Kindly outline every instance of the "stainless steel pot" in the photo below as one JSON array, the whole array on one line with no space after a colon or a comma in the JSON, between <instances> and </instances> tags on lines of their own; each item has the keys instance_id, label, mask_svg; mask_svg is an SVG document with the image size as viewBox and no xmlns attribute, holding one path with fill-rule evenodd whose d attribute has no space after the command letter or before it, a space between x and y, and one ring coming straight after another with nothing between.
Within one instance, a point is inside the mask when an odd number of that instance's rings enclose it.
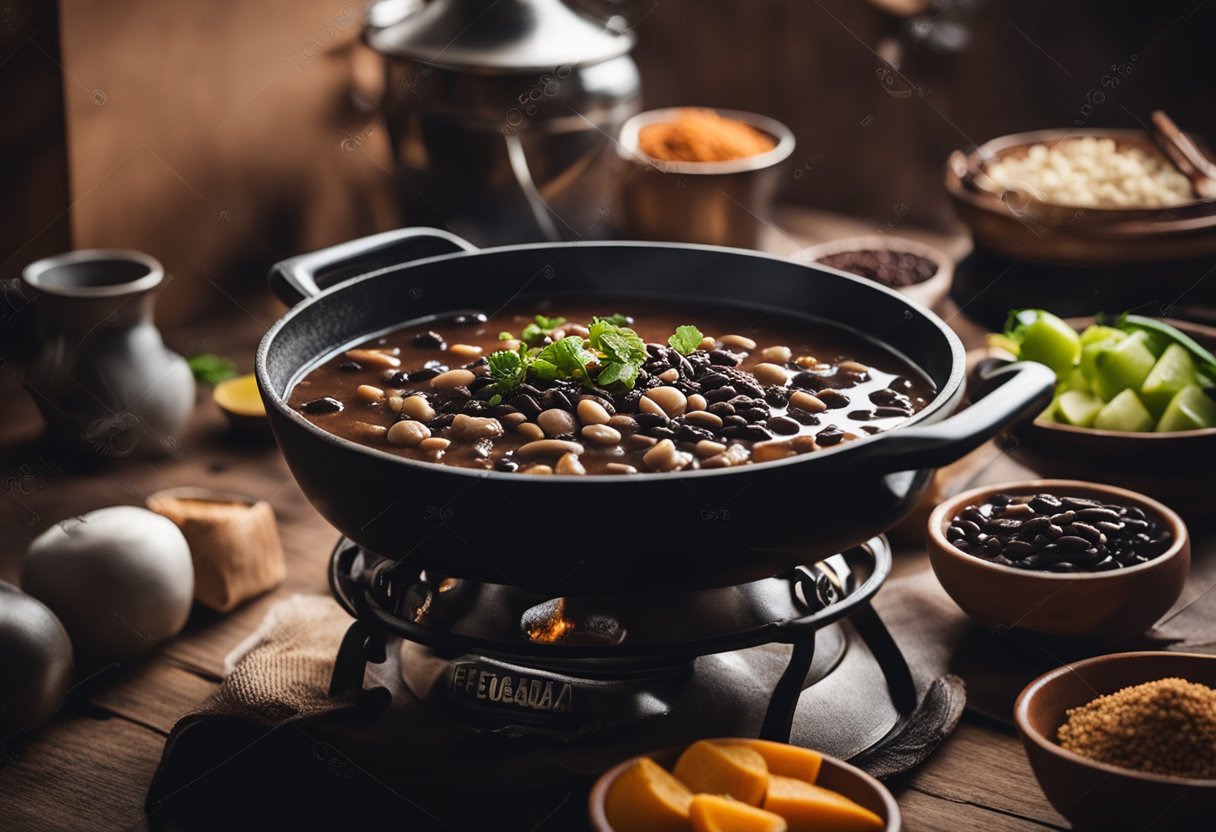
<instances>
[{"instance_id":1,"label":"stainless steel pot","mask_svg":"<svg viewBox=\"0 0 1216 832\"><path fill-rule=\"evenodd\" d=\"M425 3L384 0L371 8L364 39L388 60L384 114L400 173L400 197L409 223L448 227L478 244L602 237L611 208L615 137L624 121L638 110L640 86L637 68L629 54L635 41L619 16L598 21L568 7L562 0L431 0Z\"/></svg>"}]
</instances>

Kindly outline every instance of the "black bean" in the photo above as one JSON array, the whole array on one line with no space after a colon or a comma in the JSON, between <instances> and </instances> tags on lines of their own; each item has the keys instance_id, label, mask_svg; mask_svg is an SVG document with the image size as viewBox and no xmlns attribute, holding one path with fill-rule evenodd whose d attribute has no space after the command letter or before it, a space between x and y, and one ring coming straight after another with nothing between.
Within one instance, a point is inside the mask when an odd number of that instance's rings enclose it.
<instances>
[{"instance_id":1,"label":"black bean","mask_svg":"<svg viewBox=\"0 0 1216 832\"><path fill-rule=\"evenodd\" d=\"M457 326L472 326L487 322L487 317L485 313L475 312L476 313L459 314L451 318L452 323Z\"/></svg>"},{"instance_id":2,"label":"black bean","mask_svg":"<svg viewBox=\"0 0 1216 832\"><path fill-rule=\"evenodd\" d=\"M734 367L741 363L743 359L741 355L725 350L719 349L715 349L708 352L710 360L713 365Z\"/></svg>"},{"instance_id":3,"label":"black bean","mask_svg":"<svg viewBox=\"0 0 1216 832\"><path fill-rule=\"evenodd\" d=\"M337 365L338 369L345 372L354 372L362 369L362 365L355 361L351 360L346 360Z\"/></svg>"},{"instance_id":4,"label":"black bean","mask_svg":"<svg viewBox=\"0 0 1216 832\"><path fill-rule=\"evenodd\" d=\"M888 389L904 392L910 391L914 386L911 380L908 379L901 376L894 379L888 384Z\"/></svg>"},{"instance_id":5,"label":"black bean","mask_svg":"<svg viewBox=\"0 0 1216 832\"><path fill-rule=\"evenodd\" d=\"M344 406L342 402L332 397L325 396L303 403L300 408L303 412L311 414L325 414L339 412L343 410Z\"/></svg>"},{"instance_id":6,"label":"black bean","mask_svg":"<svg viewBox=\"0 0 1216 832\"><path fill-rule=\"evenodd\" d=\"M696 442L703 440L711 440L715 439L715 434L707 428L685 423L679 425L676 431L676 438L682 441Z\"/></svg>"},{"instance_id":7,"label":"black bean","mask_svg":"<svg viewBox=\"0 0 1216 832\"><path fill-rule=\"evenodd\" d=\"M752 424L741 428L741 437L755 441L766 441L773 438L773 434L765 428L759 425Z\"/></svg>"},{"instance_id":8,"label":"black bean","mask_svg":"<svg viewBox=\"0 0 1216 832\"><path fill-rule=\"evenodd\" d=\"M1055 544L1060 547L1062 551L1074 552L1083 551L1090 548L1090 543L1086 538L1070 535L1064 535L1057 540Z\"/></svg>"},{"instance_id":9,"label":"black bean","mask_svg":"<svg viewBox=\"0 0 1216 832\"><path fill-rule=\"evenodd\" d=\"M1084 522L1074 522L1068 530L1072 533L1083 537L1091 542L1097 542L1104 535L1099 529Z\"/></svg>"},{"instance_id":10,"label":"black bean","mask_svg":"<svg viewBox=\"0 0 1216 832\"><path fill-rule=\"evenodd\" d=\"M1004 553L1008 556L1016 559L1028 556L1036 551L1036 547L1033 545L1024 541L1015 540L1005 544Z\"/></svg>"},{"instance_id":11,"label":"black bean","mask_svg":"<svg viewBox=\"0 0 1216 832\"><path fill-rule=\"evenodd\" d=\"M811 390L818 390L825 386L825 379L820 374L804 371L795 374L791 379L791 384L795 387Z\"/></svg>"},{"instance_id":12,"label":"black bean","mask_svg":"<svg viewBox=\"0 0 1216 832\"><path fill-rule=\"evenodd\" d=\"M848 412L847 417L855 421L868 421L875 417L875 410L856 410Z\"/></svg>"},{"instance_id":13,"label":"black bean","mask_svg":"<svg viewBox=\"0 0 1216 832\"><path fill-rule=\"evenodd\" d=\"M505 458L499 458L495 463L494 467L497 471L510 473L518 470L519 464L513 460Z\"/></svg>"},{"instance_id":14,"label":"black bean","mask_svg":"<svg viewBox=\"0 0 1216 832\"><path fill-rule=\"evenodd\" d=\"M889 388L883 388L870 393L869 398L872 403L879 405L883 405L892 403L900 398L900 394Z\"/></svg>"},{"instance_id":15,"label":"black bean","mask_svg":"<svg viewBox=\"0 0 1216 832\"><path fill-rule=\"evenodd\" d=\"M972 521L959 519L961 520L956 521L959 528L963 530L968 539L974 541L981 532L981 527Z\"/></svg>"},{"instance_id":16,"label":"black bean","mask_svg":"<svg viewBox=\"0 0 1216 832\"><path fill-rule=\"evenodd\" d=\"M961 511L962 518L981 525L987 522L988 516L984 513L980 507L970 506Z\"/></svg>"},{"instance_id":17,"label":"black bean","mask_svg":"<svg viewBox=\"0 0 1216 832\"><path fill-rule=\"evenodd\" d=\"M725 426L743 426L747 424L747 420L741 416L737 415L730 415L723 417L723 422Z\"/></svg>"},{"instance_id":18,"label":"black bean","mask_svg":"<svg viewBox=\"0 0 1216 832\"><path fill-rule=\"evenodd\" d=\"M715 403L731 399L739 395L737 390L734 386L728 385L710 391L703 394L707 401L711 403Z\"/></svg>"},{"instance_id":19,"label":"black bean","mask_svg":"<svg viewBox=\"0 0 1216 832\"><path fill-rule=\"evenodd\" d=\"M412 340L413 346L423 348L446 349L447 346L442 336L436 332L429 330L416 334Z\"/></svg>"},{"instance_id":20,"label":"black bean","mask_svg":"<svg viewBox=\"0 0 1216 832\"><path fill-rule=\"evenodd\" d=\"M700 377L698 380L703 390L714 390L727 385L730 381L729 377L720 373L713 372Z\"/></svg>"},{"instance_id":21,"label":"black bean","mask_svg":"<svg viewBox=\"0 0 1216 832\"><path fill-rule=\"evenodd\" d=\"M786 416L777 416L771 418L766 422L766 426L775 433L781 435L791 435L796 434L800 431L801 427L798 422Z\"/></svg>"},{"instance_id":22,"label":"black bean","mask_svg":"<svg viewBox=\"0 0 1216 832\"><path fill-rule=\"evenodd\" d=\"M1067 511L1052 515L1049 519L1052 524L1063 526L1069 525L1076 520L1076 513L1072 511Z\"/></svg>"},{"instance_id":23,"label":"black bean","mask_svg":"<svg viewBox=\"0 0 1216 832\"><path fill-rule=\"evenodd\" d=\"M1099 521L1116 522L1120 519L1120 514L1116 511L1112 509L1104 507L1098 507L1096 508L1088 508L1077 511L1077 517L1082 520L1091 523Z\"/></svg>"},{"instance_id":24,"label":"black bean","mask_svg":"<svg viewBox=\"0 0 1216 832\"><path fill-rule=\"evenodd\" d=\"M850 399L844 394L836 390L830 389L820 391L815 395L830 409L838 409L846 407L850 404Z\"/></svg>"},{"instance_id":25,"label":"black bean","mask_svg":"<svg viewBox=\"0 0 1216 832\"><path fill-rule=\"evenodd\" d=\"M764 399L770 406L779 408L784 407L788 404L789 397L789 393L781 387L770 387L765 389L764 394Z\"/></svg>"},{"instance_id":26,"label":"black bean","mask_svg":"<svg viewBox=\"0 0 1216 832\"><path fill-rule=\"evenodd\" d=\"M897 406L880 406L875 408L874 413L879 418L905 417L911 415L911 408L905 408Z\"/></svg>"},{"instance_id":27,"label":"black bean","mask_svg":"<svg viewBox=\"0 0 1216 832\"><path fill-rule=\"evenodd\" d=\"M769 418L769 412L768 408L750 407L737 411L737 415L749 422L757 422Z\"/></svg>"},{"instance_id":28,"label":"black bean","mask_svg":"<svg viewBox=\"0 0 1216 832\"><path fill-rule=\"evenodd\" d=\"M491 409L487 402L476 399L471 399L464 402L461 412L471 416L483 416L489 413Z\"/></svg>"},{"instance_id":29,"label":"black bean","mask_svg":"<svg viewBox=\"0 0 1216 832\"><path fill-rule=\"evenodd\" d=\"M649 412L641 412L633 414L635 419L643 429L648 429L662 426L666 426L669 420L665 415Z\"/></svg>"},{"instance_id":30,"label":"black bean","mask_svg":"<svg viewBox=\"0 0 1216 832\"><path fill-rule=\"evenodd\" d=\"M830 425L819 431L815 436L816 443L822 446L831 446L837 444L843 440L844 436L844 431L839 427L835 425Z\"/></svg>"},{"instance_id":31,"label":"black bean","mask_svg":"<svg viewBox=\"0 0 1216 832\"><path fill-rule=\"evenodd\" d=\"M1047 517L1041 516L1037 516L1023 522L1022 529L1024 535L1028 537L1044 533L1051 525L1051 520Z\"/></svg>"},{"instance_id":32,"label":"black bean","mask_svg":"<svg viewBox=\"0 0 1216 832\"><path fill-rule=\"evenodd\" d=\"M441 370L424 367L417 370L409 371L407 380L410 382L424 382L434 378L441 374Z\"/></svg>"},{"instance_id":33,"label":"black bean","mask_svg":"<svg viewBox=\"0 0 1216 832\"><path fill-rule=\"evenodd\" d=\"M1061 499L1061 504L1065 510L1070 510L1075 511L1088 508L1099 507L1101 504L1094 500L1084 498L1072 497L1065 497Z\"/></svg>"},{"instance_id":34,"label":"black bean","mask_svg":"<svg viewBox=\"0 0 1216 832\"><path fill-rule=\"evenodd\" d=\"M819 417L815 414L800 408L792 407L787 410L786 415L804 425L816 425L820 422Z\"/></svg>"},{"instance_id":35,"label":"black bean","mask_svg":"<svg viewBox=\"0 0 1216 832\"><path fill-rule=\"evenodd\" d=\"M545 409L555 408L570 411L574 409L572 402L564 393L557 389L552 389L545 391L542 397L542 404Z\"/></svg>"},{"instance_id":36,"label":"black bean","mask_svg":"<svg viewBox=\"0 0 1216 832\"><path fill-rule=\"evenodd\" d=\"M426 369L433 369L440 373L445 372L450 369L448 365L438 360L431 359L423 363L423 367Z\"/></svg>"},{"instance_id":37,"label":"black bean","mask_svg":"<svg viewBox=\"0 0 1216 832\"><path fill-rule=\"evenodd\" d=\"M531 395L521 394L513 397L508 403L530 419L535 419L543 410L536 400Z\"/></svg>"},{"instance_id":38,"label":"black bean","mask_svg":"<svg viewBox=\"0 0 1216 832\"><path fill-rule=\"evenodd\" d=\"M433 431L438 431L451 425L455 418L455 414L444 414L438 416L427 424Z\"/></svg>"},{"instance_id":39,"label":"black bean","mask_svg":"<svg viewBox=\"0 0 1216 832\"><path fill-rule=\"evenodd\" d=\"M711 404L707 407L707 411L721 417L732 415L736 412L735 407L728 402L716 402Z\"/></svg>"},{"instance_id":40,"label":"black bean","mask_svg":"<svg viewBox=\"0 0 1216 832\"><path fill-rule=\"evenodd\" d=\"M946 531L946 539L952 542L965 538L965 533L957 525L951 524ZM1028 547L1032 550L1033 550L1033 547Z\"/></svg>"},{"instance_id":41,"label":"black bean","mask_svg":"<svg viewBox=\"0 0 1216 832\"><path fill-rule=\"evenodd\" d=\"M1110 534L1114 534L1124 530L1127 527L1125 522L1114 522L1098 521L1095 525L1096 528L1103 532Z\"/></svg>"},{"instance_id":42,"label":"black bean","mask_svg":"<svg viewBox=\"0 0 1216 832\"><path fill-rule=\"evenodd\" d=\"M665 360L668 352L668 347L658 343L650 342L645 344L647 352L651 358Z\"/></svg>"},{"instance_id":43,"label":"black bean","mask_svg":"<svg viewBox=\"0 0 1216 832\"><path fill-rule=\"evenodd\" d=\"M669 427L661 426L657 426L643 430L646 435L659 439L675 439L677 436L677 431Z\"/></svg>"},{"instance_id":44,"label":"black bean","mask_svg":"<svg viewBox=\"0 0 1216 832\"><path fill-rule=\"evenodd\" d=\"M1031 499L1028 504L1032 509L1041 514L1051 514L1057 512L1062 505L1060 499L1054 496L1045 494L1036 496Z\"/></svg>"}]
</instances>

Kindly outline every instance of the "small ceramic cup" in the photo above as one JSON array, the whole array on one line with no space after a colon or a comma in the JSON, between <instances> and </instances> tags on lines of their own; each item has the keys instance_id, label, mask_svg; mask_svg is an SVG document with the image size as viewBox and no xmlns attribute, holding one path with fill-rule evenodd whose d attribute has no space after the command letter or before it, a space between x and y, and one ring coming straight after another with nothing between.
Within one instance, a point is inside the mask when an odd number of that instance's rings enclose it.
<instances>
[{"instance_id":1,"label":"small ceramic cup","mask_svg":"<svg viewBox=\"0 0 1216 832\"><path fill-rule=\"evenodd\" d=\"M761 115L729 110L715 110L719 115L748 124L773 138L776 145L766 152L739 159L709 162L658 161L639 151L638 136L644 126L674 121L684 108L667 108L642 112L627 120L620 131L618 148L625 165L621 194L626 234L637 239L699 243L745 248L758 248L768 225L773 199L781 180L783 171L796 143L792 132L780 122Z\"/></svg>"}]
</instances>

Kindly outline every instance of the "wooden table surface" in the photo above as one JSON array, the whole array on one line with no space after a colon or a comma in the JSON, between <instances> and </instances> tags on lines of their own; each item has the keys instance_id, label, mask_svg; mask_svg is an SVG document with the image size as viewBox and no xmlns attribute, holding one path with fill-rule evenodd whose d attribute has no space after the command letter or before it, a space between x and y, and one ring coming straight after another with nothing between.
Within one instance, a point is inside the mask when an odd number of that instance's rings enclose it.
<instances>
[{"instance_id":1,"label":"wooden table surface","mask_svg":"<svg viewBox=\"0 0 1216 832\"><path fill-rule=\"evenodd\" d=\"M226 436L224 418L207 396L201 396L178 458L128 462L85 471L49 452L40 441L42 425L12 362L0 366L0 472L5 496L0 503L0 579L16 582L20 555L33 537L59 520L111 504L142 504L147 494L166 487L188 485L243 492L270 501L276 513L288 563L286 583L224 616L196 608L184 632L140 661L106 667L78 683L68 709L0 761L0 830L108 830L148 828L156 819L144 816L143 801L166 737L176 720L217 687L225 655L257 625L272 604L293 593L326 593L325 566L335 533L304 499L275 448L233 445ZM1024 830L1069 828L1041 794L1015 735L1008 728L968 715L927 764L893 784L909 830ZM232 356L248 372L257 339L280 312L272 300L235 301L229 316L165 334L170 345L184 353L204 350ZM786 252L805 241L873 230L854 221L803 212L782 220L795 233L777 235L770 248ZM923 552L900 554L896 572L904 574L929 568ZM980 334L974 326L947 310L944 314L973 344ZM918 235L958 254L959 239Z\"/></svg>"}]
</instances>

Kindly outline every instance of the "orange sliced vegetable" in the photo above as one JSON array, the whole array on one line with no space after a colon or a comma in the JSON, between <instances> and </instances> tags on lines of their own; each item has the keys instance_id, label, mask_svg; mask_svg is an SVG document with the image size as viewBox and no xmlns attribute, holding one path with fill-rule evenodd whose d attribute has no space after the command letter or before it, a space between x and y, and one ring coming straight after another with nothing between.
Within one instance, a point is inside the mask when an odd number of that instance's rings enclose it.
<instances>
[{"instance_id":1,"label":"orange sliced vegetable","mask_svg":"<svg viewBox=\"0 0 1216 832\"><path fill-rule=\"evenodd\" d=\"M694 832L787 832L788 828L786 821L778 815L719 795L697 794L693 799L690 809L690 818Z\"/></svg>"},{"instance_id":2,"label":"orange sliced vegetable","mask_svg":"<svg viewBox=\"0 0 1216 832\"><path fill-rule=\"evenodd\" d=\"M884 828L884 823L878 815L839 793L796 779L773 774L770 778L768 790L763 806L767 811L780 815L788 822L790 832L875 832Z\"/></svg>"},{"instance_id":3,"label":"orange sliced vegetable","mask_svg":"<svg viewBox=\"0 0 1216 832\"><path fill-rule=\"evenodd\" d=\"M650 758L641 758L620 775L612 785L605 798L605 814L615 832L687 832L691 829L689 811L694 796L683 784Z\"/></svg>"},{"instance_id":4,"label":"orange sliced vegetable","mask_svg":"<svg viewBox=\"0 0 1216 832\"><path fill-rule=\"evenodd\" d=\"M735 741L754 749L764 758L770 774L800 779L810 783L816 782L823 758L817 751L784 743L757 739L748 739Z\"/></svg>"},{"instance_id":5,"label":"orange sliced vegetable","mask_svg":"<svg viewBox=\"0 0 1216 832\"><path fill-rule=\"evenodd\" d=\"M703 740L693 744L680 756L673 770L674 775L693 792L728 796L753 806L759 806L764 797L768 784L768 769L763 757L754 749L740 743L719 743Z\"/></svg>"}]
</instances>

